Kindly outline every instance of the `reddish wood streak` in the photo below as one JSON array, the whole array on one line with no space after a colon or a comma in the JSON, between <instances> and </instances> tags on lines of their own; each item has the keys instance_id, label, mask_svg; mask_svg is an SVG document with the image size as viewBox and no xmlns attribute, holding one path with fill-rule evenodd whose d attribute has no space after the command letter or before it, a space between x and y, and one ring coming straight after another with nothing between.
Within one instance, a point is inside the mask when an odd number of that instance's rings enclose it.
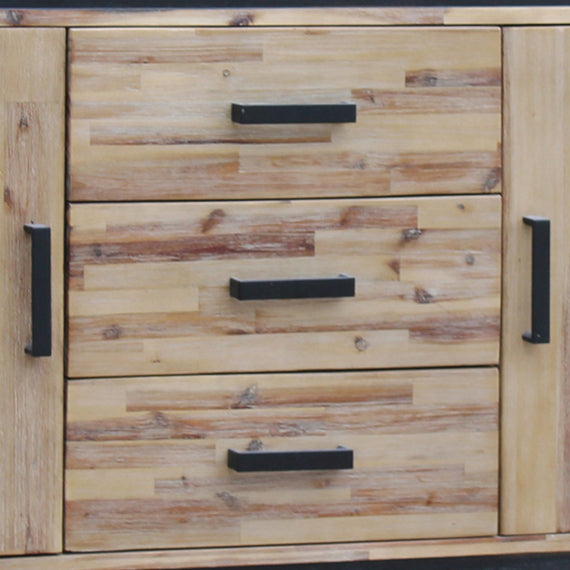
<instances>
[{"instance_id":1,"label":"reddish wood streak","mask_svg":"<svg viewBox=\"0 0 570 570\"><path fill-rule=\"evenodd\" d=\"M94 245L76 245L71 247L70 256L72 267L82 264L141 263L200 260L205 259L223 259L271 257L293 257L314 255L314 235L310 233L288 233L276 232L272 234L244 234L193 236L173 239L154 239L150 235L144 241L115 243L110 242Z\"/></svg>"},{"instance_id":2,"label":"reddish wood streak","mask_svg":"<svg viewBox=\"0 0 570 570\"><path fill-rule=\"evenodd\" d=\"M299 412L294 421L248 414L246 409L240 416L200 415L199 419L190 412L171 413L158 411L131 418L111 418L99 421L74 421L67 426L67 441L118 441L229 438L261 439L271 437L321 436L339 429L356 434L376 433L381 434L397 433L403 430L409 433L418 431L427 433L445 431L492 431L496 429L497 411L494 405L466 405L459 406L423 407L406 406L384 407L379 417L377 406L358 406L336 407L316 412L309 409Z\"/></svg>"},{"instance_id":3,"label":"reddish wood streak","mask_svg":"<svg viewBox=\"0 0 570 570\"><path fill-rule=\"evenodd\" d=\"M406 87L501 87L502 81L502 75L500 67L491 69L475 70L457 70L427 69L407 72L405 83ZM469 99L470 95L469 91L462 91L464 99Z\"/></svg>"}]
</instances>

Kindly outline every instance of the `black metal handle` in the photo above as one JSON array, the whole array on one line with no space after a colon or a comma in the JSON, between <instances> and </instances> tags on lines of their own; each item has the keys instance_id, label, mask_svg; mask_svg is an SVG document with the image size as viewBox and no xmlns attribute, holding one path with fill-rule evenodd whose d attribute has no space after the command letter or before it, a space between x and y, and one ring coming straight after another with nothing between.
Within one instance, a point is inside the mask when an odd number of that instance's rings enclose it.
<instances>
[{"instance_id":1,"label":"black metal handle","mask_svg":"<svg viewBox=\"0 0 570 570\"><path fill-rule=\"evenodd\" d=\"M35 357L51 356L52 350L52 326L51 303L51 231L49 227L41 224L25 224L24 228L26 232L31 235L31 283L32 317L32 342L25 347L25 352Z\"/></svg>"},{"instance_id":2,"label":"black metal handle","mask_svg":"<svg viewBox=\"0 0 570 570\"><path fill-rule=\"evenodd\" d=\"M233 103L231 109L232 121L241 124L270 124L331 123L356 123L356 105L348 103L336 104L278 105L243 105Z\"/></svg>"},{"instance_id":3,"label":"black metal handle","mask_svg":"<svg viewBox=\"0 0 570 570\"><path fill-rule=\"evenodd\" d=\"M340 274L338 277L330 278L274 280L252 280L246 281L235 278L230 278L230 295L239 300L297 299L308 298L324 298L355 297L355 278Z\"/></svg>"},{"instance_id":4,"label":"black metal handle","mask_svg":"<svg viewBox=\"0 0 570 570\"><path fill-rule=\"evenodd\" d=\"M305 470L330 470L353 469L353 450L340 446L332 450L302 451L248 451L242 452L232 449L228 450L227 464L229 468L238 472L294 471Z\"/></svg>"},{"instance_id":5,"label":"black metal handle","mask_svg":"<svg viewBox=\"0 0 570 570\"><path fill-rule=\"evenodd\" d=\"M524 216L523 221L532 228L532 286L531 330L526 332L522 336L525 341L535 344L550 343L550 220L539 216Z\"/></svg>"}]
</instances>

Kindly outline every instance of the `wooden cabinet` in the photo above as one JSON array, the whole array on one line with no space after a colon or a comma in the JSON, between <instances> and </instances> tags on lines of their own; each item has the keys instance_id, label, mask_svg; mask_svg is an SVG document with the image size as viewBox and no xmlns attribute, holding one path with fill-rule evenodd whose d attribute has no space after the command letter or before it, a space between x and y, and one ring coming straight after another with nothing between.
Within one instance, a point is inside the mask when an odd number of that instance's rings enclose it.
<instances>
[{"instance_id":1,"label":"wooden cabinet","mask_svg":"<svg viewBox=\"0 0 570 570\"><path fill-rule=\"evenodd\" d=\"M570 22L567 12L490 9L372 9L149 12L0 11L0 22L25 28L0 31L1 174L5 192L0 228L5 310L2 314L2 386L0 512L0 569L47 569L186 568L440 556L570 551L568 334L569 262L566 245L566 178L569 32L567 27L525 27L518 24ZM52 356L35 358L23 352L31 337L31 240L22 227L33 222L51 227ZM531 231L524 216L546 217L551 224L550 344L530 344L521 338L531 325ZM246 121L238 113L263 112L264 120ZM40 559L11 555L60 552Z\"/></svg>"},{"instance_id":2,"label":"wooden cabinet","mask_svg":"<svg viewBox=\"0 0 570 570\"><path fill-rule=\"evenodd\" d=\"M64 225L62 214L64 206L64 122L65 32L61 30L22 30L0 30L0 177L3 189L3 200L0 212L0 243L2 308L0 312L1 336L0 392L1 396L0 431L1 462L0 467L0 555L61 551L62 544L61 527L62 522L63 448L61 435L63 423L63 283ZM32 238L24 229L25 224L41 224L51 228L51 249L41 254L51 258L52 321L43 324L44 332L51 336L51 357L36 357L25 353L25 347L32 342ZM42 290L47 285L40 275L40 281L33 284Z\"/></svg>"}]
</instances>

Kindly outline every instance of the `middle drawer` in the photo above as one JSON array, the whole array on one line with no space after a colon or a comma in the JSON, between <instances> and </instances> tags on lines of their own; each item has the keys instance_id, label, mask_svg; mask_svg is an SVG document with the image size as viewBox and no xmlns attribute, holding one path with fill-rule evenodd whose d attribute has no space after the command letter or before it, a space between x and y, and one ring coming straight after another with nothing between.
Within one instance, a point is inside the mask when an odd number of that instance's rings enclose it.
<instances>
[{"instance_id":1,"label":"middle drawer","mask_svg":"<svg viewBox=\"0 0 570 570\"><path fill-rule=\"evenodd\" d=\"M161 374L497 364L498 360L500 312L500 241L501 205L499 196L456 196L424 198L185 203L74 204L70 206L69 335L68 373L72 377ZM355 296L304 298L238 300L230 295L230 279L275 281L337 279L342 274L355 279Z\"/></svg>"}]
</instances>

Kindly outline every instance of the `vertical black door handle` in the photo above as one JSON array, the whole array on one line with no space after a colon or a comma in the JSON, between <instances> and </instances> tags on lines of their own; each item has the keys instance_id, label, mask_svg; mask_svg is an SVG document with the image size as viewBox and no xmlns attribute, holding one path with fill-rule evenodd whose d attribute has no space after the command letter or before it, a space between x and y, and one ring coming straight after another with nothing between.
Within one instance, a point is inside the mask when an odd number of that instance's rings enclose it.
<instances>
[{"instance_id":1,"label":"vertical black door handle","mask_svg":"<svg viewBox=\"0 0 570 570\"><path fill-rule=\"evenodd\" d=\"M41 224L26 224L24 228L26 232L31 235L31 278L32 322L32 342L25 347L25 352L35 357L51 356L52 348L52 325L51 302L51 232L49 227Z\"/></svg>"},{"instance_id":2,"label":"vertical black door handle","mask_svg":"<svg viewBox=\"0 0 570 570\"><path fill-rule=\"evenodd\" d=\"M523 221L532 228L532 262L531 303L531 329L523 334L523 340L535 344L545 344L550 342L550 220L539 216L524 216Z\"/></svg>"}]
</instances>

